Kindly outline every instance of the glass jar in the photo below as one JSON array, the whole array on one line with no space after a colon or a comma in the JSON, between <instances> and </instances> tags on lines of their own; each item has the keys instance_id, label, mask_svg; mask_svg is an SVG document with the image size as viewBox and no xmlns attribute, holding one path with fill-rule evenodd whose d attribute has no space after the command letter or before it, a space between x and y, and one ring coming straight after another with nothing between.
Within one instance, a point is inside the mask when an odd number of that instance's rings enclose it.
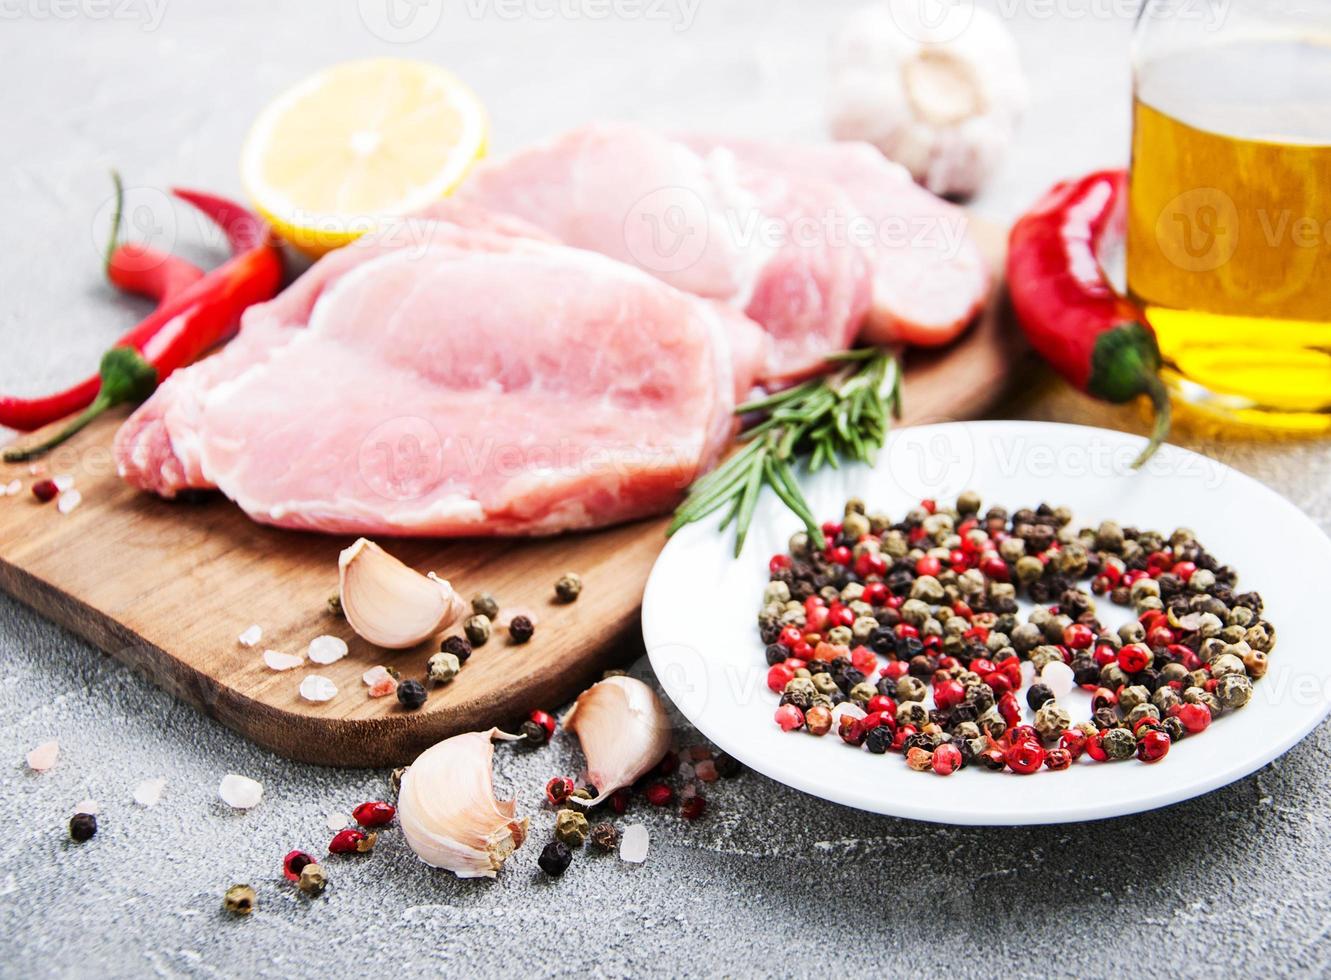
<instances>
[{"instance_id":1,"label":"glass jar","mask_svg":"<svg viewBox=\"0 0 1331 980\"><path fill-rule=\"evenodd\" d=\"M1145 307L1166 361L1165 377L1178 399L1238 422L1311 432L1331 430L1331 0L1147 0L1140 14L1134 40L1133 143L1126 244L1128 290Z\"/></svg>"}]
</instances>

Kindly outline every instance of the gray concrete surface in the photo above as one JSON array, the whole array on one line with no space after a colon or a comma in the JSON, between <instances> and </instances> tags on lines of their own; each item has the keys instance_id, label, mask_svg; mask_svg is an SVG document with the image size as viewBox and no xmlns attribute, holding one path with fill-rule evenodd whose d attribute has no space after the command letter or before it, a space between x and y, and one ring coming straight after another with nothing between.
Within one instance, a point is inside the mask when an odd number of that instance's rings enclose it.
<instances>
[{"instance_id":1,"label":"gray concrete surface","mask_svg":"<svg viewBox=\"0 0 1331 980\"><path fill-rule=\"evenodd\" d=\"M0 602L0 812L0 973L7 976L552 974L903 975L1325 975L1330 954L1328 728L1322 728L1276 763L1225 790L1155 813L1101 823L1025 830L954 829L869 816L802 796L752 774L714 789L711 816L691 826L666 813L639 813L654 835L646 865L582 858L558 885L541 878L535 846L522 849L498 882L460 882L415 863L395 832L368 858L336 862L328 896L312 903L293 896L277 872L284 851L325 841L324 814L385 793L386 773L295 766L254 747L5 597ZM820 128L823 38L847 2L702 0L687 28L646 17L538 16L554 4L536 2L514 19L498 0L424 0L404 29L413 43L386 42L381 2L3 0L0 4L0 145L5 255L0 271L0 387L32 393L79 374L140 308L100 285L90 213L105 202L108 166L145 188L180 182L235 191L237 146L252 115L275 90L325 62L371 53L406 53L441 60L473 83L492 110L500 150L599 115L743 133L816 137ZM1020 148L976 207L997 218L1010 217L1056 177L1125 158L1127 20L1106 3L1005 3L1035 85ZM1182 430L1179 439L1263 478L1331 529L1331 453L1325 443L1210 443L1205 432ZM1043 381L999 413L1142 429L1135 410L1109 411ZM562 743L541 754L499 753L498 778L531 812L549 775L576 766L574 750ZM234 770L265 782L264 804L242 816L215 802L218 779ZM102 801L102 833L80 848L63 839L70 807L89 795ZM251 920L233 921L218 911L222 889L237 879L254 883L263 908ZM26 749L52 736L64 746L58 769L37 777L21 765ZM161 805L144 811L129 800L136 782L160 774L169 780ZM212 258L190 230L176 246ZM549 830L547 812L535 817L538 839Z\"/></svg>"}]
</instances>

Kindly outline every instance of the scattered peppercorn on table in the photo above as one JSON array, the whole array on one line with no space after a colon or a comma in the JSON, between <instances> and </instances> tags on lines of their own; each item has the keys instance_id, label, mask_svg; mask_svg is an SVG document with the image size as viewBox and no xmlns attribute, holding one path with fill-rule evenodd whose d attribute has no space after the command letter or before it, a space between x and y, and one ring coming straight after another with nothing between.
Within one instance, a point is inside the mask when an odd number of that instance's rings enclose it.
<instances>
[{"instance_id":1,"label":"scattered peppercorn on table","mask_svg":"<svg viewBox=\"0 0 1331 980\"><path fill-rule=\"evenodd\" d=\"M12 825L3 838L5 971L14 975L163 974L401 975L733 974L1103 975L1144 959L1160 974L1320 974L1331 957L1328 890L1331 732L1324 726L1274 764L1231 786L1161 811L1092 824L1026 828L944 827L866 814L797 793L751 772L714 783L699 820L636 799L630 812L650 838L640 866L597 853L597 826L558 881L538 868L556 826L545 785L580 768L575 739L561 731L540 751L496 751L496 786L533 817L533 838L512 856L497 882L460 881L418 863L395 828L382 829L371 853L327 854L331 817L393 796L387 770L341 771L290 763L254 746L6 597L0 595L0 730L10 758L0 794ZM567 7L557 16L526 17L452 4L349 3L331 15L306 5L114 5L110 17L84 3L68 18L38 4L13 7L0 36L0 79L30 100L8 106L2 156L13 176L0 191L16 251L0 268L4 390L54 390L114 338L105 296L83 286L99 259L77 216L101 192L112 162L134 182L161 187L180 181L235 191L235 147L253 111L284 83L348 54L409 54L437 59L471 83L506 127L495 139L513 147L588 116L648 113L678 129L709 109L704 129L819 134L822 38L854 3L680 3ZM1012 20L1032 75L1033 106L1010 162L978 207L1010 218L1057 178L1121 160L1126 149L1127 19L1109 15L1074 18L1016 11ZM1331 448L1325 443L1214 442L1179 419L1173 438L1261 478L1331 530ZM1135 408L1109 409L1034 373L997 415L1111 426L1144 434L1149 423ZM241 814L218 801L218 782L232 772L262 783L262 801ZM23 754L53 737L61 741L57 763L43 774L26 771ZM136 785L166 778L155 805L134 802ZM1018 778L962 769L939 784ZM69 838L76 807L97 800L95 820L78 820L80 844ZM1322 604L1321 569L1309 567L1306 603ZM240 50L254 70L237 72L225 52ZM701 740L682 725L674 741L683 750ZM1057 784L1070 774L1039 772L1028 780ZM1299 542L1272 542L1297 564ZM151 104L151 125L126 126ZM1260 525L1262 514L1234 514L1234 521ZM126 305L122 325L142 311Z\"/></svg>"}]
</instances>

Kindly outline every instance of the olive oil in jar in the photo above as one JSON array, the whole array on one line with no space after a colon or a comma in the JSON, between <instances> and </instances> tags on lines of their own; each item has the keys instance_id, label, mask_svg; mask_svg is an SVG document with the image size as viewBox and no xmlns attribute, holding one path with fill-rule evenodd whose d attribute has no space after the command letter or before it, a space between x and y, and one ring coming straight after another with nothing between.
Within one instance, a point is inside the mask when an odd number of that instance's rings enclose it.
<instances>
[{"instance_id":1,"label":"olive oil in jar","mask_svg":"<svg viewBox=\"0 0 1331 980\"><path fill-rule=\"evenodd\" d=\"M1331 37L1237 39L1159 55L1137 67L1127 241L1128 289L1146 308L1166 362L1166 378L1183 400L1247 424L1310 431L1331 430Z\"/></svg>"}]
</instances>

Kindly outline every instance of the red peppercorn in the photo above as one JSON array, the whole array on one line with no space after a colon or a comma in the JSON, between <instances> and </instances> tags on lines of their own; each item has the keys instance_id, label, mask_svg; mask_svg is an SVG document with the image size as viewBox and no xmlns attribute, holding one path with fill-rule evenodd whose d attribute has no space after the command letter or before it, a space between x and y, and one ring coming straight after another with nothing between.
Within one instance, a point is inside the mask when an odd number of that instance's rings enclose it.
<instances>
[{"instance_id":1,"label":"red peppercorn","mask_svg":"<svg viewBox=\"0 0 1331 980\"><path fill-rule=\"evenodd\" d=\"M932 755L932 768L935 773L942 776L949 776L962 765L962 756L960 750L954 745L950 743L943 743L935 748Z\"/></svg>"},{"instance_id":2,"label":"red peppercorn","mask_svg":"<svg viewBox=\"0 0 1331 980\"><path fill-rule=\"evenodd\" d=\"M397 810L393 805L379 801L370 801L358 805L353 811L353 817L361 826L371 828L386 825L392 820Z\"/></svg>"},{"instance_id":3,"label":"red peppercorn","mask_svg":"<svg viewBox=\"0 0 1331 980\"><path fill-rule=\"evenodd\" d=\"M777 642L788 649L792 649L803 640L803 636L799 628L792 625L788 625L781 630L778 636Z\"/></svg>"},{"instance_id":4,"label":"red peppercorn","mask_svg":"<svg viewBox=\"0 0 1331 980\"><path fill-rule=\"evenodd\" d=\"M1073 756L1067 749L1061 748L1052 748L1046 753L1044 763L1046 767L1052 771L1059 771L1069 769L1073 761Z\"/></svg>"},{"instance_id":5,"label":"red peppercorn","mask_svg":"<svg viewBox=\"0 0 1331 980\"><path fill-rule=\"evenodd\" d=\"M1108 756L1102 745L1102 733L1097 732L1087 737L1085 745L1086 754L1095 761L1100 762L1107 761Z\"/></svg>"},{"instance_id":6,"label":"red peppercorn","mask_svg":"<svg viewBox=\"0 0 1331 980\"><path fill-rule=\"evenodd\" d=\"M1177 717L1189 734L1197 734L1205 730L1210 725L1212 718L1210 711L1204 704L1184 703L1173 707L1169 713L1172 717Z\"/></svg>"},{"instance_id":7,"label":"red peppercorn","mask_svg":"<svg viewBox=\"0 0 1331 980\"><path fill-rule=\"evenodd\" d=\"M852 666L857 670L866 675L870 674L877 668L878 662L876 654L862 646L851 651Z\"/></svg>"},{"instance_id":8,"label":"red peppercorn","mask_svg":"<svg viewBox=\"0 0 1331 980\"><path fill-rule=\"evenodd\" d=\"M645 787L644 794L647 800L651 805L659 807L667 806L675 800L675 792L670 786L662 782L654 782Z\"/></svg>"},{"instance_id":9,"label":"red peppercorn","mask_svg":"<svg viewBox=\"0 0 1331 980\"><path fill-rule=\"evenodd\" d=\"M792 559L787 554L777 554L772 556L769 562L769 572L774 574L791 567Z\"/></svg>"},{"instance_id":10,"label":"red peppercorn","mask_svg":"<svg viewBox=\"0 0 1331 980\"><path fill-rule=\"evenodd\" d=\"M854 567L856 574L863 578L873 575L881 577L887 573L888 562L882 556L865 550L855 561Z\"/></svg>"},{"instance_id":11,"label":"red peppercorn","mask_svg":"<svg viewBox=\"0 0 1331 980\"><path fill-rule=\"evenodd\" d=\"M1023 724L1011 728L1006 734L1009 744L1015 744L1023 741L1032 740L1038 743L1040 739L1038 732L1032 725L1027 724Z\"/></svg>"},{"instance_id":12,"label":"red peppercorn","mask_svg":"<svg viewBox=\"0 0 1331 980\"><path fill-rule=\"evenodd\" d=\"M832 627L840 626L851 627L855 620L855 615L850 609L844 606L836 606L831 609L829 615L829 621Z\"/></svg>"},{"instance_id":13,"label":"red peppercorn","mask_svg":"<svg viewBox=\"0 0 1331 980\"><path fill-rule=\"evenodd\" d=\"M1059 735L1059 747L1068 752L1073 761L1079 758L1086 748L1087 737L1080 732L1072 729L1066 729Z\"/></svg>"},{"instance_id":14,"label":"red peppercorn","mask_svg":"<svg viewBox=\"0 0 1331 980\"><path fill-rule=\"evenodd\" d=\"M838 546L831 548L828 552L828 557L833 563L845 566L850 564L852 559L852 552L848 547L842 546Z\"/></svg>"},{"instance_id":15,"label":"red peppercorn","mask_svg":"<svg viewBox=\"0 0 1331 980\"><path fill-rule=\"evenodd\" d=\"M864 591L862 596L862 600L874 606L881 606L885 604L889 596L886 585L881 582L873 582L865 585Z\"/></svg>"},{"instance_id":16,"label":"red peppercorn","mask_svg":"<svg viewBox=\"0 0 1331 980\"><path fill-rule=\"evenodd\" d=\"M952 611L955 616L969 621L973 619L973 611L969 605L963 601L959 600L952 605Z\"/></svg>"},{"instance_id":17,"label":"red peppercorn","mask_svg":"<svg viewBox=\"0 0 1331 980\"><path fill-rule=\"evenodd\" d=\"M1149 649L1140 644L1132 643L1124 645L1117 653L1117 662L1122 669L1129 674L1134 674L1146 669L1152 661L1152 655Z\"/></svg>"},{"instance_id":18,"label":"red peppercorn","mask_svg":"<svg viewBox=\"0 0 1331 980\"><path fill-rule=\"evenodd\" d=\"M1171 570L1174 575L1178 577L1184 582L1188 582L1197 569L1196 563L1188 561L1183 561L1174 564Z\"/></svg>"},{"instance_id":19,"label":"red peppercorn","mask_svg":"<svg viewBox=\"0 0 1331 980\"><path fill-rule=\"evenodd\" d=\"M999 557L995 556L983 560L980 565L981 572L990 579L999 582L1008 582L1010 578L1010 571L1008 565Z\"/></svg>"},{"instance_id":20,"label":"red peppercorn","mask_svg":"<svg viewBox=\"0 0 1331 980\"><path fill-rule=\"evenodd\" d=\"M681 816L685 819L691 821L697 820L702 816L705 809L705 800L701 795L696 795L684 800L681 805L680 812Z\"/></svg>"},{"instance_id":21,"label":"red peppercorn","mask_svg":"<svg viewBox=\"0 0 1331 980\"><path fill-rule=\"evenodd\" d=\"M1044 762L1046 753L1038 741L1027 739L1015 743L1009 747L1005 754L1005 760L1008 767L1018 774L1030 774L1036 772Z\"/></svg>"},{"instance_id":22,"label":"red peppercorn","mask_svg":"<svg viewBox=\"0 0 1331 980\"><path fill-rule=\"evenodd\" d=\"M330 853L337 854L353 853L361 850L361 844L367 840L367 835L360 830L349 828L337 833L330 842L328 849Z\"/></svg>"},{"instance_id":23,"label":"red peppercorn","mask_svg":"<svg viewBox=\"0 0 1331 980\"><path fill-rule=\"evenodd\" d=\"M285 857L283 861L283 874L290 882L299 880L301 872L305 866L316 862L312 855L300 850L292 850Z\"/></svg>"},{"instance_id":24,"label":"red peppercorn","mask_svg":"<svg viewBox=\"0 0 1331 980\"><path fill-rule=\"evenodd\" d=\"M942 564L938 558L926 555L918 559L915 564L915 569L917 576L936 576L940 574L942 570Z\"/></svg>"},{"instance_id":25,"label":"red peppercorn","mask_svg":"<svg viewBox=\"0 0 1331 980\"><path fill-rule=\"evenodd\" d=\"M654 773L658 776L663 778L671 775L677 771L679 767L680 761L678 753L672 750L667 751L655 768Z\"/></svg>"},{"instance_id":26,"label":"red peppercorn","mask_svg":"<svg viewBox=\"0 0 1331 980\"><path fill-rule=\"evenodd\" d=\"M886 695L879 694L870 698L866 706L866 710L870 713L885 713L894 716L897 708L896 702L890 697Z\"/></svg>"},{"instance_id":27,"label":"red peppercorn","mask_svg":"<svg viewBox=\"0 0 1331 980\"><path fill-rule=\"evenodd\" d=\"M1063 630L1063 640L1065 645L1073 650L1089 649L1095 641L1095 634L1087 625L1080 623L1072 623Z\"/></svg>"},{"instance_id":28,"label":"red peppercorn","mask_svg":"<svg viewBox=\"0 0 1331 980\"><path fill-rule=\"evenodd\" d=\"M941 683L935 684L933 689L934 699L937 708L944 711L948 711L955 707L965 699L966 690L959 680L950 679Z\"/></svg>"},{"instance_id":29,"label":"red peppercorn","mask_svg":"<svg viewBox=\"0 0 1331 980\"><path fill-rule=\"evenodd\" d=\"M842 714L838 724L838 734L846 744L858 747L864 743L868 731L863 719L854 718L848 714Z\"/></svg>"},{"instance_id":30,"label":"red peppercorn","mask_svg":"<svg viewBox=\"0 0 1331 980\"><path fill-rule=\"evenodd\" d=\"M1167 626L1159 626L1150 630L1147 634L1147 643L1151 648L1162 647L1166 647L1177 642L1177 637L1173 630Z\"/></svg>"},{"instance_id":31,"label":"red peppercorn","mask_svg":"<svg viewBox=\"0 0 1331 980\"><path fill-rule=\"evenodd\" d=\"M557 721L554 716L547 712L542 710L533 710L529 716L529 720L544 729L548 740L553 737L557 727Z\"/></svg>"},{"instance_id":32,"label":"red peppercorn","mask_svg":"<svg viewBox=\"0 0 1331 980\"><path fill-rule=\"evenodd\" d=\"M794 679L794 670L782 662L772 666L767 673L766 683L770 690L776 693L782 693L787 685Z\"/></svg>"},{"instance_id":33,"label":"red peppercorn","mask_svg":"<svg viewBox=\"0 0 1331 980\"><path fill-rule=\"evenodd\" d=\"M929 514L935 514L937 507L936 501L931 498L926 498L921 501L920 507Z\"/></svg>"},{"instance_id":34,"label":"red peppercorn","mask_svg":"<svg viewBox=\"0 0 1331 980\"><path fill-rule=\"evenodd\" d=\"M793 704L786 704L778 707L773 718L783 731L791 732L803 726L804 722L803 712Z\"/></svg>"},{"instance_id":35,"label":"red peppercorn","mask_svg":"<svg viewBox=\"0 0 1331 980\"><path fill-rule=\"evenodd\" d=\"M46 503L54 499L58 495L59 490L55 482L50 479L44 479L36 482L32 485L31 490L34 496L42 503Z\"/></svg>"},{"instance_id":36,"label":"red peppercorn","mask_svg":"<svg viewBox=\"0 0 1331 980\"><path fill-rule=\"evenodd\" d=\"M626 788L622 788L613 792L610 796L608 802L613 811L618 815L623 815L627 811L631 797L630 791Z\"/></svg>"},{"instance_id":37,"label":"red peppercorn","mask_svg":"<svg viewBox=\"0 0 1331 980\"><path fill-rule=\"evenodd\" d=\"M994 671L988 674L982 675L982 681L991 688L995 696L1000 697L1012 691L1014 687L1006 674L1000 671Z\"/></svg>"},{"instance_id":38,"label":"red peppercorn","mask_svg":"<svg viewBox=\"0 0 1331 980\"><path fill-rule=\"evenodd\" d=\"M971 662L969 669L983 678L986 674L993 673L996 668L992 660L985 658L977 658Z\"/></svg>"},{"instance_id":39,"label":"red peppercorn","mask_svg":"<svg viewBox=\"0 0 1331 980\"><path fill-rule=\"evenodd\" d=\"M919 638L920 634L917 627L908 623L899 623L894 629L895 634L900 638Z\"/></svg>"},{"instance_id":40,"label":"red peppercorn","mask_svg":"<svg viewBox=\"0 0 1331 980\"><path fill-rule=\"evenodd\" d=\"M546 785L546 796L551 805L560 806L573 794L576 788L574 782L570 777L553 777Z\"/></svg>"},{"instance_id":41,"label":"red peppercorn","mask_svg":"<svg viewBox=\"0 0 1331 980\"><path fill-rule=\"evenodd\" d=\"M890 662L883 667L880 673L882 677L897 680L908 672L909 666L907 662L898 660Z\"/></svg>"},{"instance_id":42,"label":"red peppercorn","mask_svg":"<svg viewBox=\"0 0 1331 980\"><path fill-rule=\"evenodd\" d=\"M997 703L997 709L1008 726L1015 726L1021 716L1021 710L1014 693L1010 689L999 697Z\"/></svg>"},{"instance_id":43,"label":"red peppercorn","mask_svg":"<svg viewBox=\"0 0 1331 980\"><path fill-rule=\"evenodd\" d=\"M1102 667L1117 660L1117 652L1113 647L1106 644L1103 644L1096 647L1094 656L1097 666Z\"/></svg>"},{"instance_id":44,"label":"red peppercorn","mask_svg":"<svg viewBox=\"0 0 1331 980\"><path fill-rule=\"evenodd\" d=\"M840 535L842 530L842 524L836 522L828 521L821 524L821 529L825 537L831 539Z\"/></svg>"},{"instance_id":45,"label":"red peppercorn","mask_svg":"<svg viewBox=\"0 0 1331 980\"><path fill-rule=\"evenodd\" d=\"M1142 733L1138 739L1136 749L1138 759L1145 763L1156 763L1166 756L1171 745L1169 737L1165 732L1157 730L1149 730Z\"/></svg>"}]
</instances>

